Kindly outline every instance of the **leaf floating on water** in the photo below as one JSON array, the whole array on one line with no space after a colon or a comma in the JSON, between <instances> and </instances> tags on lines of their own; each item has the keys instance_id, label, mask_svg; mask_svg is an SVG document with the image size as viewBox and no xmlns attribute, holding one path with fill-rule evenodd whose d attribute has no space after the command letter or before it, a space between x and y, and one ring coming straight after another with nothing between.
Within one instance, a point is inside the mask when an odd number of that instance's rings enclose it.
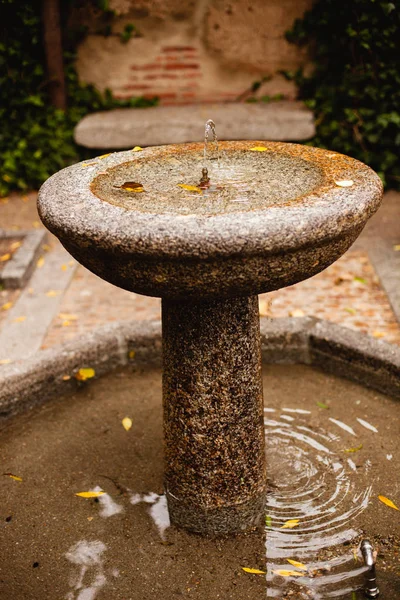
<instances>
[{"instance_id":1,"label":"leaf floating on water","mask_svg":"<svg viewBox=\"0 0 400 600\"><path fill-rule=\"evenodd\" d=\"M247 573L254 574L266 574L266 572L258 569L248 568L242 567L242 570Z\"/></svg>"},{"instance_id":2,"label":"leaf floating on water","mask_svg":"<svg viewBox=\"0 0 400 600\"><path fill-rule=\"evenodd\" d=\"M316 402L316 405L320 408L325 409L329 409L329 406L321 402Z\"/></svg>"},{"instance_id":3,"label":"leaf floating on water","mask_svg":"<svg viewBox=\"0 0 400 600\"><path fill-rule=\"evenodd\" d=\"M132 152L137 152L143 150L143 148L139 146L135 146L132 150Z\"/></svg>"},{"instance_id":4,"label":"leaf floating on water","mask_svg":"<svg viewBox=\"0 0 400 600\"><path fill-rule=\"evenodd\" d=\"M363 447L363 445L362 444L357 447L350 448L346 449L344 449L344 452L349 453L354 453L361 450Z\"/></svg>"},{"instance_id":5,"label":"leaf floating on water","mask_svg":"<svg viewBox=\"0 0 400 600\"><path fill-rule=\"evenodd\" d=\"M287 559L287 562L293 566L305 571L307 571L308 567L304 564L290 559Z\"/></svg>"},{"instance_id":6,"label":"leaf floating on water","mask_svg":"<svg viewBox=\"0 0 400 600\"><path fill-rule=\"evenodd\" d=\"M278 569L280 570L274 570L273 573L280 576L285 577L304 577L305 575L303 572L290 570Z\"/></svg>"},{"instance_id":7,"label":"leaf floating on water","mask_svg":"<svg viewBox=\"0 0 400 600\"><path fill-rule=\"evenodd\" d=\"M282 527L280 528L283 529L290 529L296 527L299 523L299 519L292 519L287 521L286 521Z\"/></svg>"},{"instance_id":8,"label":"leaf floating on water","mask_svg":"<svg viewBox=\"0 0 400 600\"><path fill-rule=\"evenodd\" d=\"M11 257L11 255L12 254L9 253L5 254L1 256L0 257L0 262L4 262L8 261Z\"/></svg>"},{"instance_id":9,"label":"leaf floating on water","mask_svg":"<svg viewBox=\"0 0 400 600\"><path fill-rule=\"evenodd\" d=\"M380 501L389 507L392 508L396 510L400 510L391 500L384 496L380 495L379 494L378 498Z\"/></svg>"},{"instance_id":10,"label":"leaf floating on water","mask_svg":"<svg viewBox=\"0 0 400 600\"><path fill-rule=\"evenodd\" d=\"M44 257L40 257L37 262L37 268L39 268L43 267L43 266L45 262L45 261Z\"/></svg>"},{"instance_id":11,"label":"leaf floating on water","mask_svg":"<svg viewBox=\"0 0 400 600\"><path fill-rule=\"evenodd\" d=\"M250 151L257 152L264 152L268 150L268 148L263 146L258 146L250 148Z\"/></svg>"},{"instance_id":12,"label":"leaf floating on water","mask_svg":"<svg viewBox=\"0 0 400 600\"><path fill-rule=\"evenodd\" d=\"M126 190L124 191L139 193L144 192L144 188L142 184L137 182L126 182L119 186L120 188Z\"/></svg>"},{"instance_id":13,"label":"leaf floating on water","mask_svg":"<svg viewBox=\"0 0 400 600\"><path fill-rule=\"evenodd\" d=\"M16 481L21 482L22 482L22 478L13 474L9 472L5 473L2 474L5 476L7 476Z\"/></svg>"},{"instance_id":14,"label":"leaf floating on water","mask_svg":"<svg viewBox=\"0 0 400 600\"><path fill-rule=\"evenodd\" d=\"M88 379L93 378L95 375L95 370L92 368L80 368L76 374L75 373L75 378L80 381L84 381Z\"/></svg>"},{"instance_id":15,"label":"leaf floating on water","mask_svg":"<svg viewBox=\"0 0 400 600\"><path fill-rule=\"evenodd\" d=\"M197 186L190 185L184 184L178 184L179 187L188 191L194 191L192 192L202 193L202 189Z\"/></svg>"},{"instance_id":16,"label":"leaf floating on water","mask_svg":"<svg viewBox=\"0 0 400 600\"><path fill-rule=\"evenodd\" d=\"M340 187L350 187L354 185L354 181L350 180L342 180L338 181L335 181L335 184Z\"/></svg>"},{"instance_id":17,"label":"leaf floating on water","mask_svg":"<svg viewBox=\"0 0 400 600\"><path fill-rule=\"evenodd\" d=\"M122 424L125 430L128 431L131 429L132 425L132 421L129 417L125 417L122 421Z\"/></svg>"},{"instance_id":18,"label":"leaf floating on water","mask_svg":"<svg viewBox=\"0 0 400 600\"><path fill-rule=\"evenodd\" d=\"M88 492L83 492L75 493L76 496L84 498L95 498L103 495L106 493L103 491L86 491Z\"/></svg>"}]
</instances>

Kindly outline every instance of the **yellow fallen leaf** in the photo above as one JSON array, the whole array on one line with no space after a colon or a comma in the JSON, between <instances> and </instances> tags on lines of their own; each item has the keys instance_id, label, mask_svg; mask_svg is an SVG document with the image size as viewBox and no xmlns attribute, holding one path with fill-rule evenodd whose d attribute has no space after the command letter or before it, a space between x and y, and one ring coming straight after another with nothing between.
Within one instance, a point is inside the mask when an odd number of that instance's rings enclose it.
<instances>
[{"instance_id":1,"label":"yellow fallen leaf","mask_svg":"<svg viewBox=\"0 0 400 600\"><path fill-rule=\"evenodd\" d=\"M0 359L0 365L10 364L13 361L10 359Z\"/></svg>"},{"instance_id":2,"label":"yellow fallen leaf","mask_svg":"<svg viewBox=\"0 0 400 600\"><path fill-rule=\"evenodd\" d=\"M40 222L38 221L34 221L33 220L32 225L35 228L39 228L40 226Z\"/></svg>"},{"instance_id":3,"label":"yellow fallen leaf","mask_svg":"<svg viewBox=\"0 0 400 600\"><path fill-rule=\"evenodd\" d=\"M305 571L309 568L304 564L290 559L287 559L287 562L291 564L291 565Z\"/></svg>"},{"instance_id":4,"label":"yellow fallen leaf","mask_svg":"<svg viewBox=\"0 0 400 600\"><path fill-rule=\"evenodd\" d=\"M103 491L89 491L87 492L83 492L75 493L75 495L80 497L87 498L95 498L105 494L105 492Z\"/></svg>"},{"instance_id":5,"label":"yellow fallen leaf","mask_svg":"<svg viewBox=\"0 0 400 600\"><path fill-rule=\"evenodd\" d=\"M286 521L282 527L280 528L283 529L290 529L296 527L299 523L299 519L292 519L287 521Z\"/></svg>"},{"instance_id":6,"label":"yellow fallen leaf","mask_svg":"<svg viewBox=\"0 0 400 600\"><path fill-rule=\"evenodd\" d=\"M66 271L68 269L68 265L64 264L61 266L61 270L64 271Z\"/></svg>"},{"instance_id":7,"label":"yellow fallen leaf","mask_svg":"<svg viewBox=\"0 0 400 600\"><path fill-rule=\"evenodd\" d=\"M128 358L130 359L134 359L136 354L135 350L130 350L128 353Z\"/></svg>"},{"instance_id":8,"label":"yellow fallen leaf","mask_svg":"<svg viewBox=\"0 0 400 600\"><path fill-rule=\"evenodd\" d=\"M400 251L400 244L397 244L393 246L394 251Z\"/></svg>"},{"instance_id":9,"label":"yellow fallen leaf","mask_svg":"<svg viewBox=\"0 0 400 600\"><path fill-rule=\"evenodd\" d=\"M8 302L4 304L3 304L1 308L3 310L9 310L13 305L13 303L12 302Z\"/></svg>"},{"instance_id":10,"label":"yellow fallen leaf","mask_svg":"<svg viewBox=\"0 0 400 600\"><path fill-rule=\"evenodd\" d=\"M125 417L122 421L122 424L125 430L128 431L131 429L132 425L132 421L129 417Z\"/></svg>"},{"instance_id":11,"label":"yellow fallen leaf","mask_svg":"<svg viewBox=\"0 0 400 600\"><path fill-rule=\"evenodd\" d=\"M13 251L19 248L22 244L22 242L21 241L17 241L13 243L12 243L10 247L11 250Z\"/></svg>"},{"instance_id":12,"label":"yellow fallen leaf","mask_svg":"<svg viewBox=\"0 0 400 600\"><path fill-rule=\"evenodd\" d=\"M340 187L350 187L354 185L354 181L350 180L338 180L340 181L335 181L335 184Z\"/></svg>"},{"instance_id":13,"label":"yellow fallen leaf","mask_svg":"<svg viewBox=\"0 0 400 600\"><path fill-rule=\"evenodd\" d=\"M40 257L37 262L37 268L39 268L43 267L43 266L45 262L45 261L44 257Z\"/></svg>"},{"instance_id":14,"label":"yellow fallen leaf","mask_svg":"<svg viewBox=\"0 0 400 600\"><path fill-rule=\"evenodd\" d=\"M62 327L67 327L71 325L71 321L67 320L66 320L62 322Z\"/></svg>"},{"instance_id":15,"label":"yellow fallen leaf","mask_svg":"<svg viewBox=\"0 0 400 600\"><path fill-rule=\"evenodd\" d=\"M97 157L99 159L103 159L111 155L111 153L107 153L102 155L101 155Z\"/></svg>"},{"instance_id":16,"label":"yellow fallen leaf","mask_svg":"<svg viewBox=\"0 0 400 600\"><path fill-rule=\"evenodd\" d=\"M346 449L344 449L344 452L349 453L353 453L358 451L362 449L363 447L363 445L362 444L357 447L350 448Z\"/></svg>"},{"instance_id":17,"label":"yellow fallen leaf","mask_svg":"<svg viewBox=\"0 0 400 600\"><path fill-rule=\"evenodd\" d=\"M285 577L304 577L305 575L303 572L290 570L278 569L280 570L274 570L273 573L280 576Z\"/></svg>"},{"instance_id":18,"label":"yellow fallen leaf","mask_svg":"<svg viewBox=\"0 0 400 600\"><path fill-rule=\"evenodd\" d=\"M247 573L254 574L266 574L266 572L258 569L248 568L242 567L242 570Z\"/></svg>"},{"instance_id":19,"label":"yellow fallen leaf","mask_svg":"<svg viewBox=\"0 0 400 600\"><path fill-rule=\"evenodd\" d=\"M259 152L263 152L268 150L268 148L266 147L261 146L258 146L250 148L250 151Z\"/></svg>"},{"instance_id":20,"label":"yellow fallen leaf","mask_svg":"<svg viewBox=\"0 0 400 600\"><path fill-rule=\"evenodd\" d=\"M0 257L0 262L4 262L8 261L11 257L11 254L9 253L7 253L1 256Z\"/></svg>"},{"instance_id":21,"label":"yellow fallen leaf","mask_svg":"<svg viewBox=\"0 0 400 600\"><path fill-rule=\"evenodd\" d=\"M74 321L78 319L78 316L74 314L66 313L59 313L58 316L60 319L65 320Z\"/></svg>"},{"instance_id":22,"label":"yellow fallen leaf","mask_svg":"<svg viewBox=\"0 0 400 600\"><path fill-rule=\"evenodd\" d=\"M386 336L386 333L381 331L375 330L377 331L372 332L372 336L376 338L382 338Z\"/></svg>"},{"instance_id":23,"label":"yellow fallen leaf","mask_svg":"<svg viewBox=\"0 0 400 600\"><path fill-rule=\"evenodd\" d=\"M120 188L126 190L124 191L139 193L144 192L144 188L142 184L137 182L126 182L119 186Z\"/></svg>"},{"instance_id":24,"label":"yellow fallen leaf","mask_svg":"<svg viewBox=\"0 0 400 600\"><path fill-rule=\"evenodd\" d=\"M23 322L26 320L26 316L20 316L16 318L12 321L16 323Z\"/></svg>"},{"instance_id":25,"label":"yellow fallen leaf","mask_svg":"<svg viewBox=\"0 0 400 600\"><path fill-rule=\"evenodd\" d=\"M3 473L4 476L7 476L16 481L21 482L22 482L22 478L11 473L7 472L8 473Z\"/></svg>"},{"instance_id":26,"label":"yellow fallen leaf","mask_svg":"<svg viewBox=\"0 0 400 600\"><path fill-rule=\"evenodd\" d=\"M80 368L76 374L75 373L75 377L77 380L84 381L88 379L93 378L95 375L95 370L92 368Z\"/></svg>"},{"instance_id":27,"label":"yellow fallen leaf","mask_svg":"<svg viewBox=\"0 0 400 600\"><path fill-rule=\"evenodd\" d=\"M70 265L68 266L72 266L76 263L75 262L74 260L70 260L68 264Z\"/></svg>"},{"instance_id":28,"label":"yellow fallen leaf","mask_svg":"<svg viewBox=\"0 0 400 600\"><path fill-rule=\"evenodd\" d=\"M5 198L0 198L0 204L8 204L9 199L7 198L9 197L3 197Z\"/></svg>"},{"instance_id":29,"label":"yellow fallen leaf","mask_svg":"<svg viewBox=\"0 0 400 600\"><path fill-rule=\"evenodd\" d=\"M389 507L392 508L396 510L400 510L391 500L384 496L380 495L379 494L378 498L380 501Z\"/></svg>"},{"instance_id":30,"label":"yellow fallen leaf","mask_svg":"<svg viewBox=\"0 0 400 600\"><path fill-rule=\"evenodd\" d=\"M132 152L137 152L143 150L143 148L139 146L135 146L132 150Z\"/></svg>"},{"instance_id":31,"label":"yellow fallen leaf","mask_svg":"<svg viewBox=\"0 0 400 600\"><path fill-rule=\"evenodd\" d=\"M96 165L96 162L91 162L89 163L83 163L81 164L82 168L88 167Z\"/></svg>"},{"instance_id":32,"label":"yellow fallen leaf","mask_svg":"<svg viewBox=\"0 0 400 600\"><path fill-rule=\"evenodd\" d=\"M93 520L93 519L92 515L91 517L87 517L87 519L89 522Z\"/></svg>"},{"instance_id":33,"label":"yellow fallen leaf","mask_svg":"<svg viewBox=\"0 0 400 600\"><path fill-rule=\"evenodd\" d=\"M344 310L349 313L352 314L356 314L357 311L354 308L350 307L345 307Z\"/></svg>"},{"instance_id":34,"label":"yellow fallen leaf","mask_svg":"<svg viewBox=\"0 0 400 600\"><path fill-rule=\"evenodd\" d=\"M23 198L21 198L24 203L25 201L25 203L29 201L29 197L25 195L23 196L21 197Z\"/></svg>"},{"instance_id":35,"label":"yellow fallen leaf","mask_svg":"<svg viewBox=\"0 0 400 600\"><path fill-rule=\"evenodd\" d=\"M289 316L294 317L303 317L305 314L303 310L299 309L295 309L289 312Z\"/></svg>"},{"instance_id":36,"label":"yellow fallen leaf","mask_svg":"<svg viewBox=\"0 0 400 600\"><path fill-rule=\"evenodd\" d=\"M55 290L50 290L44 294L48 297L55 297L61 294L61 291Z\"/></svg>"},{"instance_id":37,"label":"yellow fallen leaf","mask_svg":"<svg viewBox=\"0 0 400 600\"><path fill-rule=\"evenodd\" d=\"M42 249L46 252L50 251L51 249L51 247L47 244L43 244Z\"/></svg>"},{"instance_id":38,"label":"yellow fallen leaf","mask_svg":"<svg viewBox=\"0 0 400 600\"><path fill-rule=\"evenodd\" d=\"M202 193L202 189L197 186L190 185L184 184L176 184L180 187L188 191L193 191L198 193Z\"/></svg>"},{"instance_id":39,"label":"yellow fallen leaf","mask_svg":"<svg viewBox=\"0 0 400 600\"><path fill-rule=\"evenodd\" d=\"M69 375L64 375L62 378L63 381L67 381L71 379L71 376Z\"/></svg>"}]
</instances>

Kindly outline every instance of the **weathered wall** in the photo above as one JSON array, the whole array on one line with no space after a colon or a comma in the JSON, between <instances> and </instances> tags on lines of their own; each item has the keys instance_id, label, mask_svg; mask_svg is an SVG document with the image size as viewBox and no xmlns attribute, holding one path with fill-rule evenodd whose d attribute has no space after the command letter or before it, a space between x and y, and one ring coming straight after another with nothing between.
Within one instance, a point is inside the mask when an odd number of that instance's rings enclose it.
<instances>
[{"instance_id":1,"label":"weathered wall","mask_svg":"<svg viewBox=\"0 0 400 600\"><path fill-rule=\"evenodd\" d=\"M272 79L264 84L258 94L271 94L282 93L291 98L295 95L294 86L275 72L284 69L293 69L306 62L305 52L287 43L283 35L296 18L312 5L311 0L112 0L109 5L120 15L114 21L112 35L106 37L96 34L96 27L90 22L90 33L79 48L77 65L80 77L85 81L93 83L100 89L110 88L116 97L123 98L138 95L159 96L162 104L236 100L256 80L269 75ZM122 44L118 35L128 23L134 23L140 35L131 39L127 44Z\"/></svg>"}]
</instances>

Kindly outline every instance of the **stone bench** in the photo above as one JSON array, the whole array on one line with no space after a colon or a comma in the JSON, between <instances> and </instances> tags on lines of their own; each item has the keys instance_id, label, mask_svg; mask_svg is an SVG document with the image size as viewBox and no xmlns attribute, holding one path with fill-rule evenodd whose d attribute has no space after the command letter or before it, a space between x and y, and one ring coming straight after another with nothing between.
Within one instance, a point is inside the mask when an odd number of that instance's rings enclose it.
<instances>
[{"instance_id":1,"label":"stone bench","mask_svg":"<svg viewBox=\"0 0 400 600\"><path fill-rule=\"evenodd\" d=\"M204 137L204 123L211 118L216 122L219 140L253 140L298 141L310 139L315 133L313 114L302 103L290 101L281 101L269 104L261 103L236 103L175 106L161 106L138 109L130 108L99 112L88 115L79 122L74 133L75 141L82 146L95 149L125 149L137 146L149 146L176 143L202 141Z\"/></svg>"}]
</instances>

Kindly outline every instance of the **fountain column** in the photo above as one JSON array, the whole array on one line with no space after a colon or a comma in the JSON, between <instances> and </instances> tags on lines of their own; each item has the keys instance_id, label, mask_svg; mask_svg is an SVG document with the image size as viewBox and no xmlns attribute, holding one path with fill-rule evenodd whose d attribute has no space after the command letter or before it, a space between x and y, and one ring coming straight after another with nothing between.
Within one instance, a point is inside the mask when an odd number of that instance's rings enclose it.
<instances>
[{"instance_id":1,"label":"fountain column","mask_svg":"<svg viewBox=\"0 0 400 600\"><path fill-rule=\"evenodd\" d=\"M246 531L258 525L264 514L266 479L263 416L263 403L258 301L256 296L208 301L175 301L163 299L162 306L164 371L163 376L164 429L165 447L165 486L171 522L176 526L207 535L224 535Z\"/></svg>"}]
</instances>

